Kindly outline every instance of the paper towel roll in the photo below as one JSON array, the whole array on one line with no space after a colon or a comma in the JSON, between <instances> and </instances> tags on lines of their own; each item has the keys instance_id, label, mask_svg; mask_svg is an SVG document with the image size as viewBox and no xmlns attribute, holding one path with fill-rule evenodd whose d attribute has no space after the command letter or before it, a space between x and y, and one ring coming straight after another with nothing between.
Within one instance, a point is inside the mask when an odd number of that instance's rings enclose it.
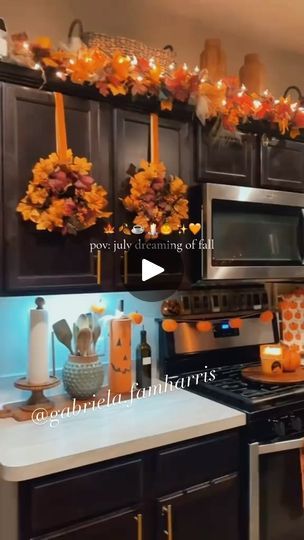
<instances>
[{"instance_id":1,"label":"paper towel roll","mask_svg":"<svg viewBox=\"0 0 304 540\"><path fill-rule=\"evenodd\" d=\"M28 378L30 384L36 384L38 385L46 383L49 379L48 352L48 312L44 309L32 309L30 312L29 346Z\"/></svg>"}]
</instances>

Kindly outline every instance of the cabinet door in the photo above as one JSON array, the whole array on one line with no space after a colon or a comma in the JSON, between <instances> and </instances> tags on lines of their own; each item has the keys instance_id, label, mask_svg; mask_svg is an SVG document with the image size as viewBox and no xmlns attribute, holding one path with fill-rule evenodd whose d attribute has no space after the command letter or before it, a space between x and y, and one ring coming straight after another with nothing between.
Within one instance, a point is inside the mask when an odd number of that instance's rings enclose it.
<instances>
[{"instance_id":1,"label":"cabinet door","mask_svg":"<svg viewBox=\"0 0 304 540\"><path fill-rule=\"evenodd\" d=\"M280 189L289 191L304 192L304 143L288 140L280 140L273 137L269 139L266 135L262 135L260 151L261 155L261 183L262 187L267 187L275 189Z\"/></svg>"},{"instance_id":2,"label":"cabinet door","mask_svg":"<svg viewBox=\"0 0 304 540\"><path fill-rule=\"evenodd\" d=\"M90 241L94 238L101 238L103 227L101 223L94 227L80 233L75 237L41 231L36 231L34 224L24 221L16 211L16 205L26 190L33 166L40 157L44 157L55 150L54 99L52 93L10 85L4 85L3 92L3 164L4 210L5 274L5 286L8 291L24 291L41 290L52 291L62 287L94 287L96 283L95 264L89 249ZM76 155L88 157L93 163L93 175L96 180L102 182L108 189L110 180L109 169L109 153L108 145L110 113L107 109L100 109L99 103L65 96L65 102L68 144ZM102 267L109 267L109 277L111 273L109 264ZM108 277L104 275L106 284Z\"/></svg>"},{"instance_id":3,"label":"cabinet door","mask_svg":"<svg viewBox=\"0 0 304 540\"><path fill-rule=\"evenodd\" d=\"M140 528L143 527L142 515L134 511L125 511L91 521L83 524L79 524L69 528L42 536L36 537L32 540L102 540L136 540L142 538Z\"/></svg>"},{"instance_id":4,"label":"cabinet door","mask_svg":"<svg viewBox=\"0 0 304 540\"><path fill-rule=\"evenodd\" d=\"M256 175L257 169L256 165L257 157L257 139L255 135L237 132L236 134L230 133L220 135L217 137L212 136L203 131L203 127L198 126L198 180L204 182L213 182L223 184L228 184L250 186L254 186L256 181Z\"/></svg>"},{"instance_id":5,"label":"cabinet door","mask_svg":"<svg viewBox=\"0 0 304 540\"><path fill-rule=\"evenodd\" d=\"M158 505L159 526L158 531L158 540L184 540L188 538L192 540L232 540L240 540L239 521L239 495L238 478L236 474L220 478L206 484L202 484L159 500Z\"/></svg>"},{"instance_id":6,"label":"cabinet door","mask_svg":"<svg viewBox=\"0 0 304 540\"><path fill-rule=\"evenodd\" d=\"M150 118L148 114L135 113L131 111L115 110L114 146L115 166L115 208L116 222L118 226L125 222L131 225L134 216L125 210L119 198L126 195L128 188L128 177L127 172L131 164L138 168L141 160L150 160ZM160 159L166 164L168 176L174 174L180 177L188 184L193 183L193 128L191 122L170 119L159 117ZM128 269L127 281L142 283L138 275L132 274L132 269L125 259L123 264L123 252L116 257L116 281L118 289L123 287L124 277L123 267L125 263ZM161 275L164 283L170 278L170 272L165 272ZM128 237L128 242L137 240L137 237Z\"/></svg>"}]
</instances>

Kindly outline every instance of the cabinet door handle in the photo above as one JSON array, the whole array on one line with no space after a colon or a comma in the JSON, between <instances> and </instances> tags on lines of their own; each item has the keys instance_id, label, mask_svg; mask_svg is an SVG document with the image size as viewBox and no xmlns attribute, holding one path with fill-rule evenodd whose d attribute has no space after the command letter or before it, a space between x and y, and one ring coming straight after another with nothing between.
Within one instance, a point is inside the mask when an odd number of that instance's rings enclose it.
<instances>
[{"instance_id":1,"label":"cabinet door handle","mask_svg":"<svg viewBox=\"0 0 304 540\"><path fill-rule=\"evenodd\" d=\"M124 285L127 285L128 281L128 252L126 251L124 251L123 258L123 277Z\"/></svg>"},{"instance_id":2,"label":"cabinet door handle","mask_svg":"<svg viewBox=\"0 0 304 540\"><path fill-rule=\"evenodd\" d=\"M135 516L134 517L134 518L137 522L137 540L143 540L143 515L140 513Z\"/></svg>"},{"instance_id":3,"label":"cabinet door handle","mask_svg":"<svg viewBox=\"0 0 304 540\"><path fill-rule=\"evenodd\" d=\"M164 534L168 537L168 540L173 540L173 524L172 509L172 505L170 504L166 506L163 506L162 508L162 512L163 514L167 514L167 528L163 530Z\"/></svg>"},{"instance_id":4,"label":"cabinet door handle","mask_svg":"<svg viewBox=\"0 0 304 540\"><path fill-rule=\"evenodd\" d=\"M97 252L97 263L96 267L97 269L96 271L97 285L101 285L102 280L101 273L102 275L101 268L101 252L99 249Z\"/></svg>"}]
</instances>

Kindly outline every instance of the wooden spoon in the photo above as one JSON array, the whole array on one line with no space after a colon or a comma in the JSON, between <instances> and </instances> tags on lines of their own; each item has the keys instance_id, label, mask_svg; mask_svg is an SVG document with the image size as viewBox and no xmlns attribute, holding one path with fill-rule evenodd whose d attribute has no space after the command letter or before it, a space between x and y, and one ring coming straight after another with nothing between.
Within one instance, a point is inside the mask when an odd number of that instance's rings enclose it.
<instances>
[{"instance_id":1,"label":"wooden spoon","mask_svg":"<svg viewBox=\"0 0 304 540\"><path fill-rule=\"evenodd\" d=\"M70 328L66 320L62 319L53 324L53 329L56 336L58 340L66 346L71 353L72 354L73 354L72 345L71 347L72 337L72 333Z\"/></svg>"},{"instance_id":2,"label":"wooden spoon","mask_svg":"<svg viewBox=\"0 0 304 540\"><path fill-rule=\"evenodd\" d=\"M83 328L79 330L79 331L77 339L77 349L80 355L83 356L88 356L88 354L90 354L92 339L92 331L88 328Z\"/></svg>"},{"instance_id":3,"label":"wooden spoon","mask_svg":"<svg viewBox=\"0 0 304 540\"><path fill-rule=\"evenodd\" d=\"M94 353L96 350L96 344L100 336L101 332L101 328L99 324L98 323L95 327L94 325L93 334L93 339Z\"/></svg>"}]
</instances>

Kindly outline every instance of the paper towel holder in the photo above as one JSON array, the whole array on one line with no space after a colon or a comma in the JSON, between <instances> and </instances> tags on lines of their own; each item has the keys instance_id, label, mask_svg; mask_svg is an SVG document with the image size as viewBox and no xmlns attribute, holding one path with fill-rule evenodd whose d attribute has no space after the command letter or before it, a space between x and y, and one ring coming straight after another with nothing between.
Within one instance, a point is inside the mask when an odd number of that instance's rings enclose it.
<instances>
[{"instance_id":1,"label":"paper towel holder","mask_svg":"<svg viewBox=\"0 0 304 540\"><path fill-rule=\"evenodd\" d=\"M51 388L55 387L60 384L60 380L56 377L50 376L48 381L46 383L42 384L35 385L30 383L26 377L23 377L19 379L14 383L15 387L23 390L32 391L30 398L25 402L20 404L20 409L27 411L33 411L41 407L41 410L45 409L47 411L54 408L54 403L48 398L44 395L44 391Z\"/></svg>"}]
</instances>

